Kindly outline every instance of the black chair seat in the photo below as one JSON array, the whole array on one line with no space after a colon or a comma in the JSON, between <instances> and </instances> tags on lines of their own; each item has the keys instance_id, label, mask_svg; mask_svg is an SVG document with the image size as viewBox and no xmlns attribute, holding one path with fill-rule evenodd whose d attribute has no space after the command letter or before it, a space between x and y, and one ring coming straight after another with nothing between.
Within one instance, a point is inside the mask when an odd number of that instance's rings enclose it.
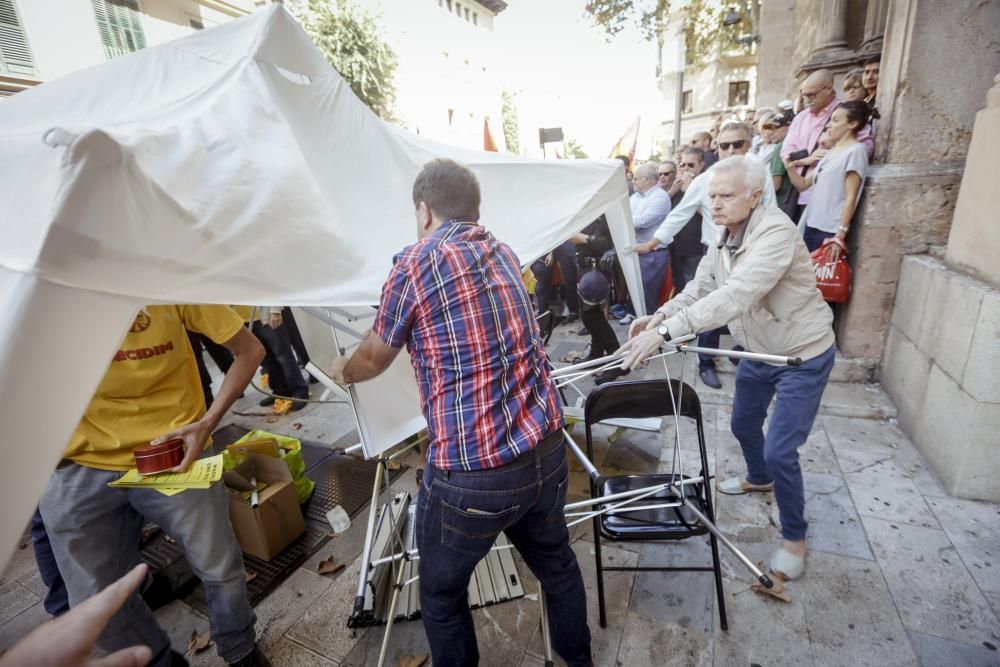
<instances>
[{"instance_id":1,"label":"black chair seat","mask_svg":"<svg viewBox=\"0 0 1000 667\"><path fill-rule=\"evenodd\" d=\"M634 540L678 540L709 533L704 524L685 506L615 512L602 515L601 525L603 536L608 539L621 541ZM652 475L633 475L609 477L603 480L601 496L605 496L667 483L678 479L682 475L656 474ZM664 490L656 494L631 502L632 506L645 506L677 502L679 497L670 490ZM704 514L707 509L701 495L701 483L684 486L684 493L688 500Z\"/></svg>"}]
</instances>

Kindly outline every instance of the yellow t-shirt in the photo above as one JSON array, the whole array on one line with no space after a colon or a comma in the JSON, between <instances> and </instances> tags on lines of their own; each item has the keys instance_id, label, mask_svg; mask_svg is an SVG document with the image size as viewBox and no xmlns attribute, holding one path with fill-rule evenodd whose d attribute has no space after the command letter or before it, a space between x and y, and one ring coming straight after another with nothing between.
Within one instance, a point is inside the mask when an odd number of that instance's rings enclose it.
<instances>
[{"instance_id":1,"label":"yellow t-shirt","mask_svg":"<svg viewBox=\"0 0 1000 667\"><path fill-rule=\"evenodd\" d=\"M127 470L135 466L132 450L167 432L195 421L203 416L206 408L195 359L185 329L203 334L220 344L231 339L243 325L242 318L228 306L169 305L165 306L148 306L139 313L112 360L111 364L65 450L64 457L84 466L107 470Z\"/></svg>"}]
</instances>

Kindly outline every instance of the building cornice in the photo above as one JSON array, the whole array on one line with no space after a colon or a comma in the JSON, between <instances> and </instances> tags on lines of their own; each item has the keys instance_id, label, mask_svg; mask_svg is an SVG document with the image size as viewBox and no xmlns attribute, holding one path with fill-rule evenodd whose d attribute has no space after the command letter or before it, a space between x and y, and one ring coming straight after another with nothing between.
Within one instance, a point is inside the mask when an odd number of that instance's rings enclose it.
<instances>
[{"instance_id":1,"label":"building cornice","mask_svg":"<svg viewBox=\"0 0 1000 667\"><path fill-rule=\"evenodd\" d=\"M196 3L236 17L249 15L254 9L247 9L227 0L195 0Z\"/></svg>"}]
</instances>

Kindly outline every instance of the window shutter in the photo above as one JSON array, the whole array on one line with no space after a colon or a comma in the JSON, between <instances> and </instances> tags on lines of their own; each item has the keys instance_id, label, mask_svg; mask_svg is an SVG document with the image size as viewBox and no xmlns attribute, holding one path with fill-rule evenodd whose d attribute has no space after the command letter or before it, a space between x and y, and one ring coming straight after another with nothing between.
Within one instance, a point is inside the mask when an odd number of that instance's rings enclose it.
<instances>
[{"instance_id":1,"label":"window shutter","mask_svg":"<svg viewBox=\"0 0 1000 667\"><path fill-rule=\"evenodd\" d=\"M133 52L146 47L137 0L91 0L101 39L105 50L106 56L109 60L120 55Z\"/></svg>"},{"instance_id":2,"label":"window shutter","mask_svg":"<svg viewBox=\"0 0 1000 667\"><path fill-rule=\"evenodd\" d=\"M0 0L0 72L32 75L36 73L30 50L14 4L14 0Z\"/></svg>"}]
</instances>

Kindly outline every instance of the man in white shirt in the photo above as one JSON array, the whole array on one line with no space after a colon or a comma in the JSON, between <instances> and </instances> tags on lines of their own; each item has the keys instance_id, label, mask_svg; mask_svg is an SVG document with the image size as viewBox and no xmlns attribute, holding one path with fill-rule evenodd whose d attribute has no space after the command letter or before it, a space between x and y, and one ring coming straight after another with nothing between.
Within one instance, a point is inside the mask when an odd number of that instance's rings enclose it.
<instances>
[{"instance_id":1,"label":"man in white shirt","mask_svg":"<svg viewBox=\"0 0 1000 667\"><path fill-rule=\"evenodd\" d=\"M718 232L711 214L708 192L708 184L712 168L708 168L695 178L689 185L681 202L673 209L648 241L637 243L636 250L641 259L661 247L666 247L696 213L702 213L702 242L706 248L716 241ZM730 157L746 155L751 148L752 130L747 124L739 122L730 122L723 125L717 140L720 162ZM718 389L722 386L715 371L714 358L708 355L699 355L699 376L706 385ZM698 341L699 347L718 348L720 331L713 330L700 333ZM772 179L768 179L764 186L761 205L765 207L776 206L776 201Z\"/></svg>"},{"instance_id":2,"label":"man in white shirt","mask_svg":"<svg viewBox=\"0 0 1000 667\"><path fill-rule=\"evenodd\" d=\"M657 164L646 163L636 168L633 183L636 192L629 198L637 243L641 244L649 241L664 221L671 208L670 196L658 185L658 175ZM646 314L653 312L658 306L657 299L670 259L666 244L643 254L640 259Z\"/></svg>"}]
</instances>

